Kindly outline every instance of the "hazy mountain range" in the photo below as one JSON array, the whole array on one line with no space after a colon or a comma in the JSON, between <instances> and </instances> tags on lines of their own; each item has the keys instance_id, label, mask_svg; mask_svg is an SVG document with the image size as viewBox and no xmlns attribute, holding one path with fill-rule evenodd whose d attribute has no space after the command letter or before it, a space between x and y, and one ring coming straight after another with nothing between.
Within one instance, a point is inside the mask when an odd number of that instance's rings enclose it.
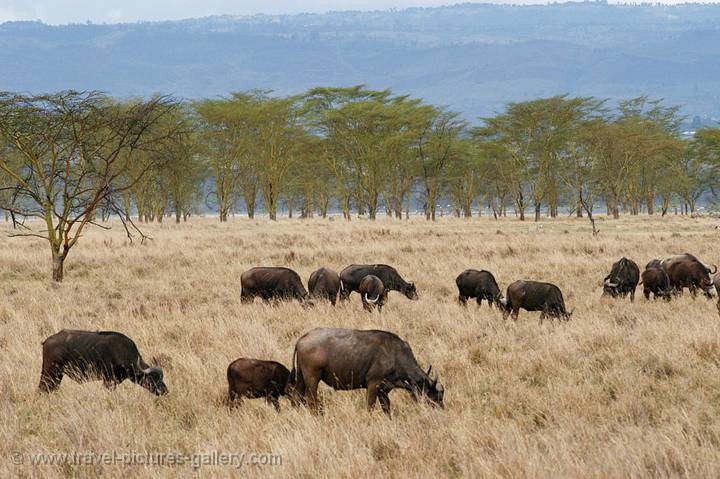
<instances>
[{"instance_id":1,"label":"hazy mountain range","mask_svg":"<svg viewBox=\"0 0 720 479\"><path fill-rule=\"evenodd\" d=\"M600 3L571 3L542 6L510 6L475 4L387 11L244 17L226 16L167 22L107 25L90 24L51 26L36 22L11 22L0 24L0 89L39 92L67 89L99 89L118 96L143 95L160 92L191 98L219 96L232 91L256 88L272 89L282 94L297 93L317 85L349 86L360 83L418 96L463 112L470 119L502 109L503 103L562 93L617 98L646 94L684 105L685 114L720 118L720 5L691 4L676 6L619 6Z\"/></svg>"}]
</instances>

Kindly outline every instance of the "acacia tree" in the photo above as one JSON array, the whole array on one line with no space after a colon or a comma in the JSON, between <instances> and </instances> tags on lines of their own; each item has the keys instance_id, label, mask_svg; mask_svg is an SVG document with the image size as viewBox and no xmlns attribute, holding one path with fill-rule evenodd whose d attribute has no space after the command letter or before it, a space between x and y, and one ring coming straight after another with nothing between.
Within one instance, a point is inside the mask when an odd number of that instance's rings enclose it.
<instances>
[{"instance_id":1,"label":"acacia tree","mask_svg":"<svg viewBox=\"0 0 720 479\"><path fill-rule=\"evenodd\" d=\"M430 106L419 112L421 116L416 141L416 148L420 169L420 174L425 192L425 210L426 220L436 221L436 206L446 174L452 163L457 157L457 145L461 132L466 128L466 123L460 119L457 113Z\"/></svg>"},{"instance_id":2,"label":"acacia tree","mask_svg":"<svg viewBox=\"0 0 720 479\"><path fill-rule=\"evenodd\" d=\"M47 240L51 248L53 281L63 281L64 263L70 251L78 242L87 226L94 223L96 210L104 205L119 213L128 234L132 238L129 224L124 221L123 204L119 199L124 191L132 188L152 165L148 164L138 170L133 177L126 176L138 160L138 151L158 147L166 138L151 135L153 125L175 110L177 104L167 97L156 97L146 101L137 100L126 104L115 104L102 94L95 92L79 93L72 90L55 94L33 96L11 93L0 93L0 137L18 153L20 162L13 164L0 155L0 170L10 177L13 184L10 188L15 201L2 207L23 217L40 219L40 224L33 222L24 225L24 230L10 235L36 237Z\"/></svg>"},{"instance_id":3,"label":"acacia tree","mask_svg":"<svg viewBox=\"0 0 720 479\"><path fill-rule=\"evenodd\" d=\"M300 110L297 98L273 98L263 94L243 94L237 93L232 96L249 103L247 120L249 140L254 145L257 164L257 173L265 207L271 220L276 220L279 198L286 192L293 167L298 161L301 153L299 149L303 141L304 131L300 123Z\"/></svg>"},{"instance_id":4,"label":"acacia tree","mask_svg":"<svg viewBox=\"0 0 720 479\"><path fill-rule=\"evenodd\" d=\"M225 222L239 194L238 190L244 170L249 170L247 163L252 156L248 151L250 147L244 134L242 121L238 117L236 106L232 100L222 99L218 100L205 100L195 104L195 110L198 116L196 124L201 136L200 148L207 170L211 172L214 182L214 194L217 205L219 220ZM248 212L252 207L248 203Z\"/></svg>"}]
</instances>

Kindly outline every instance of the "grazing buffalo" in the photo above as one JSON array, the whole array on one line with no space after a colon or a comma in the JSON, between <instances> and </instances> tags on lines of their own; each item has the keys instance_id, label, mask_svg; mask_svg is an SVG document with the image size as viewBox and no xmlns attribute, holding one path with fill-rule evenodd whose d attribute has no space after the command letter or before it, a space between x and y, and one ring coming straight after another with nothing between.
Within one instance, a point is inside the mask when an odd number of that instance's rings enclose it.
<instances>
[{"instance_id":1,"label":"grazing buffalo","mask_svg":"<svg viewBox=\"0 0 720 479\"><path fill-rule=\"evenodd\" d=\"M561 318L566 320L570 319L572 312L567 312L561 291L557 286L549 283L532 281L519 280L509 285L507 289L504 317L505 319L511 311L513 319L517 320L518 315L520 308L530 311L541 311L540 324L547 315L551 318Z\"/></svg>"},{"instance_id":2,"label":"grazing buffalo","mask_svg":"<svg viewBox=\"0 0 720 479\"><path fill-rule=\"evenodd\" d=\"M366 311L372 311L376 306L380 313L387 299L387 292L381 280L377 276L371 275L367 275L361 280L358 290L359 294L360 294L363 306Z\"/></svg>"},{"instance_id":3,"label":"grazing buffalo","mask_svg":"<svg viewBox=\"0 0 720 479\"><path fill-rule=\"evenodd\" d=\"M720 315L720 273L716 273L713 279L713 284L716 290L716 294L718 295L717 307Z\"/></svg>"},{"instance_id":4,"label":"grazing buffalo","mask_svg":"<svg viewBox=\"0 0 720 479\"><path fill-rule=\"evenodd\" d=\"M308 281L308 287L309 293L312 298L328 300L333 306L336 304L337 297L340 290L340 277L336 272L328 268L323 267L312 273Z\"/></svg>"},{"instance_id":5,"label":"grazing buffalo","mask_svg":"<svg viewBox=\"0 0 720 479\"><path fill-rule=\"evenodd\" d=\"M228 392L228 403L233 406L244 398L265 398L267 402L273 405L278 412L280 410L279 397L288 393L288 381L290 377L290 371L283 365L277 362L245 358L239 358L231 363L227 368Z\"/></svg>"},{"instance_id":6,"label":"grazing buffalo","mask_svg":"<svg viewBox=\"0 0 720 479\"><path fill-rule=\"evenodd\" d=\"M642 279L641 283L643 286L643 293L646 299L649 299L651 293L653 294L655 299L661 297L669 301L671 297L672 292L666 272L660 268L649 268L644 270L641 277Z\"/></svg>"},{"instance_id":7,"label":"grazing buffalo","mask_svg":"<svg viewBox=\"0 0 720 479\"><path fill-rule=\"evenodd\" d=\"M371 410L378 399L385 414L390 414L389 394L393 388L406 389L416 401L423 395L431 404L443 407L444 390L436 378L430 378L431 366L426 373L419 366L408 343L392 333L378 330L358 330L327 328L316 328L307 333L298 340L294 349L292 378L298 393L312 409L318 409L317 396L318 383L322 381L337 390L367 389L367 407Z\"/></svg>"},{"instance_id":8,"label":"grazing buffalo","mask_svg":"<svg viewBox=\"0 0 720 479\"><path fill-rule=\"evenodd\" d=\"M309 300L309 296L303 285L299 275L294 271L288 268L280 267L256 267L244 272L241 276L241 302L245 303L252 302L255 297L261 297L264 301L269 301L273 299L284 300L296 299L304 305L311 304Z\"/></svg>"},{"instance_id":9,"label":"grazing buffalo","mask_svg":"<svg viewBox=\"0 0 720 479\"><path fill-rule=\"evenodd\" d=\"M168 390L163 381L163 372L160 367L147 365L142 358L135 343L128 337L120 333L108 331L96 332L73 330L62 330L43 341L43 360L39 389L42 393L57 390L64 374L78 382L101 380L108 389L113 389L119 384L128 379L157 395L167 394Z\"/></svg>"},{"instance_id":10,"label":"grazing buffalo","mask_svg":"<svg viewBox=\"0 0 720 479\"><path fill-rule=\"evenodd\" d=\"M360 283L365 276L370 275L377 276L382 282L386 291L394 290L402 293L408 298L412 300L418 300L418 295L414 283L408 283L401 277L395 268L384 264L376 264L374 265L351 265L342 270L340 274L341 283L340 298L342 301L348 299L351 293L358 290Z\"/></svg>"},{"instance_id":11,"label":"grazing buffalo","mask_svg":"<svg viewBox=\"0 0 720 479\"><path fill-rule=\"evenodd\" d=\"M465 306L469 298L475 298L479 307L484 298L492 308L493 304L502 309L502 295L499 287L492 273L484 270L480 271L473 269L469 269L462 272L456 279L456 283L459 293L458 299L461 304Z\"/></svg>"},{"instance_id":12,"label":"grazing buffalo","mask_svg":"<svg viewBox=\"0 0 720 479\"><path fill-rule=\"evenodd\" d=\"M688 288L693 297L697 295L697 289L703 290L708 298L712 297L711 289L713 288L713 283L710 278L710 274L717 272L717 267L714 272L692 256L692 259L684 259L664 263L671 288L675 293L680 294L684 288Z\"/></svg>"},{"instance_id":13,"label":"grazing buffalo","mask_svg":"<svg viewBox=\"0 0 720 479\"><path fill-rule=\"evenodd\" d=\"M624 297L629 294L631 302L634 301L635 292L640 278L640 271L638 265L633 261L625 257L621 257L618 261L613 264L611 271L604 279L603 286L603 296L610 296L614 298L619 296Z\"/></svg>"}]
</instances>

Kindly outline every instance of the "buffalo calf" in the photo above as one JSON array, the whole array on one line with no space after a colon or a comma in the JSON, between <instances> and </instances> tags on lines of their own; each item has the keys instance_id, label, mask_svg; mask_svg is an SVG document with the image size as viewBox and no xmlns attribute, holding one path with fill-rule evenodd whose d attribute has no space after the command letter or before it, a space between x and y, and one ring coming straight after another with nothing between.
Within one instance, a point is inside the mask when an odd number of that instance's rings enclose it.
<instances>
[{"instance_id":1,"label":"buffalo calf","mask_svg":"<svg viewBox=\"0 0 720 479\"><path fill-rule=\"evenodd\" d=\"M235 405L244 398L265 398L267 402L273 405L278 412L280 409L279 398L287 393L289 389L290 372L285 366L277 362L245 358L239 358L231 363L227 369L228 391L228 401L229 405Z\"/></svg>"}]
</instances>

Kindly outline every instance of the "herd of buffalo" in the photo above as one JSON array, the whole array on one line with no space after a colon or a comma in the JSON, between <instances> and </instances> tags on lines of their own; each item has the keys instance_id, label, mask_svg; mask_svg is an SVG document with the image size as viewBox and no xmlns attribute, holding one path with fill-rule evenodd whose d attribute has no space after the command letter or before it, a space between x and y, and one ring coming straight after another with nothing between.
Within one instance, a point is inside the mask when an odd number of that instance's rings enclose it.
<instances>
[{"instance_id":1,"label":"herd of buffalo","mask_svg":"<svg viewBox=\"0 0 720 479\"><path fill-rule=\"evenodd\" d=\"M243 398L264 398L278 410L280 396L287 395L293 404L303 403L314 410L318 409L317 391L320 380L336 390L367 389L367 407L372 409L378 400L384 412L390 414L389 392L396 388L408 390L414 400L423 399L436 406L443 407L444 389L430 368L426 371L420 367L408 343L393 333L379 330L357 330L334 328L316 328L303 335L296 343L292 358L292 372L279 362L245 358L234 360L227 368L228 404L235 405ZM55 391L65 374L78 382L100 379L111 389L128 378L158 396L168 393L159 365L147 365L131 338L119 333L64 330L43 341L43 361L39 389L43 392ZM418 294L414 283L405 281L394 267L382 264L349 266L338 273L324 267L312 273L306 290L298 274L289 268L275 267L255 267L241 275L241 302L248 303L259 297L266 300L296 299L307 307L325 299L335 306L337 299L347 300L353 292L358 292L365 310L382 309L390 291L398 291L411 300L418 300ZM710 268L689 253L649 262L642 274L636 262L624 257L615 262L603 282L603 296L634 298L637 286L642 283L644 296L669 300L687 287L694 297L699 289L711 298L713 287L720 292L720 273L711 280L710 275L717 273L717 267ZM456 278L459 302L464 305L473 297L479 306L484 300L502 310L505 318L510 314L516 320L520 309L540 312L540 323L545 317L569 319L572 313L567 311L560 288L550 283L522 280L509 284L504 298L492 272L468 269Z\"/></svg>"}]
</instances>

